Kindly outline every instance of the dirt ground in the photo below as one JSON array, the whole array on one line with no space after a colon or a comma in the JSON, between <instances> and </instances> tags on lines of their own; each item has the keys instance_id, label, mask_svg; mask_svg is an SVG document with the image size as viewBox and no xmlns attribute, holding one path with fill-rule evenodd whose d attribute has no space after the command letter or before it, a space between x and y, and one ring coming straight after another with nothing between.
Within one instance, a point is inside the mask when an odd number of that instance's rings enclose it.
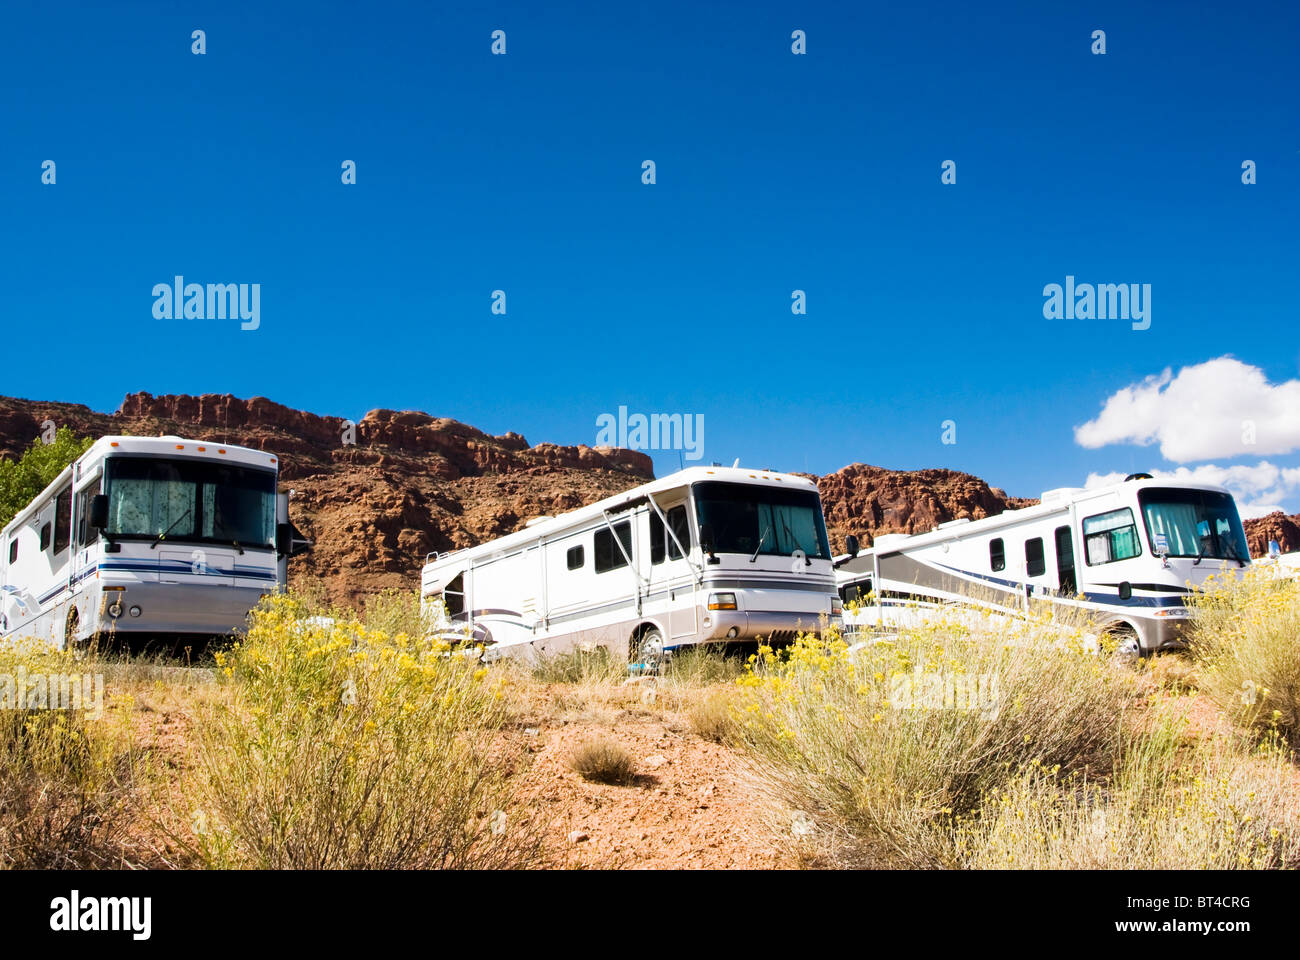
<instances>
[{"instance_id":1,"label":"dirt ground","mask_svg":"<svg viewBox=\"0 0 1300 960\"><path fill-rule=\"evenodd\" d=\"M524 776L524 794L541 810L554 812L544 818L549 844L567 866L591 868L716 869L794 867L780 847L770 824L777 812L756 800L737 756L728 747L706 740L693 731L683 710L640 703L635 690L624 697L612 694L613 704L588 703L583 708L536 709L512 733L534 757ZM597 739L623 746L635 760L635 777L626 785L591 783L569 768L569 758L584 742Z\"/></svg>"},{"instance_id":2,"label":"dirt ground","mask_svg":"<svg viewBox=\"0 0 1300 960\"><path fill-rule=\"evenodd\" d=\"M735 751L694 733L686 711L688 701L708 689L653 691L644 685L610 682L549 684L529 681L512 685L516 717L503 733L502 753L527 757L517 768L518 799L544 834L549 865L581 869L754 869L798 866L779 834L782 812L758 801ZM136 735L177 782L194 766L192 712L205 697L220 695L209 671L166 667L132 668L118 678L129 690ZM622 786L587 782L568 765L574 749L595 739L625 747L635 761L635 777ZM174 845L156 838L149 841L160 853L155 866L184 866Z\"/></svg>"}]
</instances>

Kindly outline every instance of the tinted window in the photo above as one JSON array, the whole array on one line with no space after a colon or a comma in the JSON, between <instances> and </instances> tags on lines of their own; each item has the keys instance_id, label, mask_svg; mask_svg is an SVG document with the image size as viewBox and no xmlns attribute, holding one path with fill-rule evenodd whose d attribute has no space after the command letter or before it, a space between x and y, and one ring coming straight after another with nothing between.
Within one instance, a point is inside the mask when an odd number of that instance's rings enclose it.
<instances>
[{"instance_id":1,"label":"tinted window","mask_svg":"<svg viewBox=\"0 0 1300 960\"><path fill-rule=\"evenodd\" d=\"M844 586L840 591L841 598L844 603L863 603L872 591L872 579L868 579Z\"/></svg>"},{"instance_id":2,"label":"tinted window","mask_svg":"<svg viewBox=\"0 0 1300 960\"><path fill-rule=\"evenodd\" d=\"M54 554L58 555L67 549L70 543L71 534L72 490L70 485L57 495L56 504L54 540Z\"/></svg>"},{"instance_id":3,"label":"tinted window","mask_svg":"<svg viewBox=\"0 0 1300 960\"><path fill-rule=\"evenodd\" d=\"M95 542L99 536L99 529L91 525L90 520L91 509L94 497L100 493L101 481L97 480L81 492L79 501L78 544L84 546Z\"/></svg>"},{"instance_id":4,"label":"tinted window","mask_svg":"<svg viewBox=\"0 0 1300 960\"><path fill-rule=\"evenodd\" d=\"M776 556L793 556L797 549L807 558L829 559L830 555L819 496L814 490L785 489L768 485L705 481L695 485L696 511L701 528L711 525L716 552Z\"/></svg>"},{"instance_id":5,"label":"tinted window","mask_svg":"<svg viewBox=\"0 0 1300 960\"><path fill-rule=\"evenodd\" d=\"M50 547L52 532L51 524L47 522L40 528L40 537L39 550L43 552Z\"/></svg>"},{"instance_id":6,"label":"tinted window","mask_svg":"<svg viewBox=\"0 0 1300 960\"><path fill-rule=\"evenodd\" d=\"M1025 542L1025 554L1027 575L1031 577L1040 576L1045 573L1044 545L1042 538L1035 538Z\"/></svg>"},{"instance_id":7,"label":"tinted window","mask_svg":"<svg viewBox=\"0 0 1300 960\"><path fill-rule=\"evenodd\" d=\"M207 461L133 458L115 458L108 461L109 534L116 538L156 538L237 544L243 546L273 547L275 543L275 476L273 472Z\"/></svg>"},{"instance_id":8,"label":"tinted window","mask_svg":"<svg viewBox=\"0 0 1300 960\"><path fill-rule=\"evenodd\" d=\"M996 538L990 541L989 550L991 570L995 572L1005 570L1005 554L1004 543L1001 538Z\"/></svg>"},{"instance_id":9,"label":"tinted window","mask_svg":"<svg viewBox=\"0 0 1300 960\"><path fill-rule=\"evenodd\" d=\"M665 558L674 560L683 558L682 552L678 547L678 541L689 550L690 544L689 524L685 505L677 505L666 512L672 536L666 529L658 514L652 512L650 516L651 563L656 564L663 562Z\"/></svg>"},{"instance_id":10,"label":"tinted window","mask_svg":"<svg viewBox=\"0 0 1300 960\"><path fill-rule=\"evenodd\" d=\"M613 530L617 532L618 542L615 541L614 535L608 526L597 529L594 538L594 564L596 574L627 566L632 549L630 521L625 520L613 525ZM618 546L621 541L622 549Z\"/></svg>"},{"instance_id":11,"label":"tinted window","mask_svg":"<svg viewBox=\"0 0 1300 960\"><path fill-rule=\"evenodd\" d=\"M1147 488L1138 493L1152 551L1174 557L1200 557L1243 561L1249 559L1249 551L1243 527L1231 495L1214 491Z\"/></svg>"},{"instance_id":12,"label":"tinted window","mask_svg":"<svg viewBox=\"0 0 1300 960\"><path fill-rule=\"evenodd\" d=\"M448 616L454 617L463 613L465 608L463 572L454 578L445 586L442 595Z\"/></svg>"},{"instance_id":13,"label":"tinted window","mask_svg":"<svg viewBox=\"0 0 1300 960\"><path fill-rule=\"evenodd\" d=\"M1132 512L1128 507L1083 519L1082 525L1085 547L1086 563L1093 566L1138 556L1141 552L1137 531Z\"/></svg>"},{"instance_id":14,"label":"tinted window","mask_svg":"<svg viewBox=\"0 0 1300 960\"><path fill-rule=\"evenodd\" d=\"M585 560L585 555L584 547L580 545L568 549L566 555L567 569L572 570L581 568L584 564Z\"/></svg>"},{"instance_id":15,"label":"tinted window","mask_svg":"<svg viewBox=\"0 0 1300 960\"><path fill-rule=\"evenodd\" d=\"M9 563L13 564L16 560L18 553L18 541L15 535L15 538L11 540L9 547Z\"/></svg>"}]
</instances>

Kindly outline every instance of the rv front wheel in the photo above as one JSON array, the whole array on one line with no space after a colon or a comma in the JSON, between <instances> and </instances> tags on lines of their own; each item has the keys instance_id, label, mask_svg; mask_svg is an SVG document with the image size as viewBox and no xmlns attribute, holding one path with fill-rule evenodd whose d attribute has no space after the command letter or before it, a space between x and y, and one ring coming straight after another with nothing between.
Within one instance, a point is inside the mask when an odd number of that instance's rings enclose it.
<instances>
[{"instance_id":1,"label":"rv front wheel","mask_svg":"<svg viewBox=\"0 0 1300 960\"><path fill-rule=\"evenodd\" d=\"M1110 642L1114 644L1113 657L1118 663L1135 663L1140 659L1142 651L1136 631L1130 626L1126 624L1119 624L1107 630L1106 635Z\"/></svg>"},{"instance_id":2,"label":"rv front wheel","mask_svg":"<svg viewBox=\"0 0 1300 960\"><path fill-rule=\"evenodd\" d=\"M629 663L642 665L648 667L657 668L663 656L664 650L663 636L656 627L647 627L632 637L629 646Z\"/></svg>"}]
</instances>

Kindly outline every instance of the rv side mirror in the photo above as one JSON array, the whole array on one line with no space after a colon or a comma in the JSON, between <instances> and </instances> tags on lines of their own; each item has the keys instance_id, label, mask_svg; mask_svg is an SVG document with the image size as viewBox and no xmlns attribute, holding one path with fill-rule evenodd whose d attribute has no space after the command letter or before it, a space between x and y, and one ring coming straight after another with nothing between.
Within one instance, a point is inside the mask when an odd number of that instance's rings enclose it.
<instances>
[{"instance_id":1,"label":"rv side mirror","mask_svg":"<svg viewBox=\"0 0 1300 960\"><path fill-rule=\"evenodd\" d=\"M107 527L109 518L109 501L106 494L97 494L92 498L89 518L90 526L101 530Z\"/></svg>"},{"instance_id":2,"label":"rv side mirror","mask_svg":"<svg viewBox=\"0 0 1300 960\"><path fill-rule=\"evenodd\" d=\"M279 523L276 527L276 550L279 555L290 555L293 547L293 527L288 523Z\"/></svg>"},{"instance_id":3,"label":"rv side mirror","mask_svg":"<svg viewBox=\"0 0 1300 960\"><path fill-rule=\"evenodd\" d=\"M858 538L851 534L846 537L846 550L850 558L856 558L860 550Z\"/></svg>"},{"instance_id":4,"label":"rv side mirror","mask_svg":"<svg viewBox=\"0 0 1300 960\"><path fill-rule=\"evenodd\" d=\"M1120 599L1127 600L1132 597L1132 586L1130 582L1124 581L1119 584L1118 591Z\"/></svg>"}]
</instances>

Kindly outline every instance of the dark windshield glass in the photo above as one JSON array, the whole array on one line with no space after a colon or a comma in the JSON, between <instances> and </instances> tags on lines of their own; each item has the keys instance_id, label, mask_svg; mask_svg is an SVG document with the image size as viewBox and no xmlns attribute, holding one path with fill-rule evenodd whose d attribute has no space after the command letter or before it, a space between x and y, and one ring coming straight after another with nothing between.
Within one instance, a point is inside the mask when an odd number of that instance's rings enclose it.
<instances>
[{"instance_id":1,"label":"dark windshield glass","mask_svg":"<svg viewBox=\"0 0 1300 960\"><path fill-rule=\"evenodd\" d=\"M275 542L275 475L271 472L228 464L199 461L126 457L110 459L107 465L107 494L109 498L109 522L105 532L116 538L141 537L232 544L247 547L273 547Z\"/></svg>"},{"instance_id":2,"label":"dark windshield glass","mask_svg":"<svg viewBox=\"0 0 1300 960\"><path fill-rule=\"evenodd\" d=\"M1249 554L1245 533L1232 497L1223 492L1150 488L1138 492L1152 552L1173 557L1202 557L1214 559L1248 560Z\"/></svg>"},{"instance_id":3,"label":"dark windshield glass","mask_svg":"<svg viewBox=\"0 0 1300 960\"><path fill-rule=\"evenodd\" d=\"M818 494L808 491L785 490L766 486L709 481L694 485L698 523L711 525L715 552L789 556L797 549L810 558L830 559L829 548Z\"/></svg>"}]
</instances>

